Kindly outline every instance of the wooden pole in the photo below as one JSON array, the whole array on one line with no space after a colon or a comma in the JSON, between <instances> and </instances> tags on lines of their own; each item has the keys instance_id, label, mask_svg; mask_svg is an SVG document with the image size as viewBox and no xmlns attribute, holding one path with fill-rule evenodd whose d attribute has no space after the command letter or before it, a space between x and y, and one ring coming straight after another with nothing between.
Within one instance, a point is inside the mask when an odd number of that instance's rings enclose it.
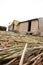
<instances>
[{"instance_id":1,"label":"wooden pole","mask_svg":"<svg viewBox=\"0 0 43 65\"><path fill-rule=\"evenodd\" d=\"M21 59L19 65L23 65L24 56L25 56L27 45L27 43L26 43L22 54Z\"/></svg>"}]
</instances>

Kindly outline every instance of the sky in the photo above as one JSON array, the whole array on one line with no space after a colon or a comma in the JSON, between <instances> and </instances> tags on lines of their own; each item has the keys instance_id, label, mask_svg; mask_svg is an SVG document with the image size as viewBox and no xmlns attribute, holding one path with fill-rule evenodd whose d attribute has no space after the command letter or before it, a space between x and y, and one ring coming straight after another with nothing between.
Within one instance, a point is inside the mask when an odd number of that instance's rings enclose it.
<instances>
[{"instance_id":1,"label":"sky","mask_svg":"<svg viewBox=\"0 0 43 65\"><path fill-rule=\"evenodd\" d=\"M38 18L43 17L43 0L0 0L0 26L7 26L8 28L9 23L10 23L14 20L23 21L35 18Z\"/></svg>"}]
</instances>

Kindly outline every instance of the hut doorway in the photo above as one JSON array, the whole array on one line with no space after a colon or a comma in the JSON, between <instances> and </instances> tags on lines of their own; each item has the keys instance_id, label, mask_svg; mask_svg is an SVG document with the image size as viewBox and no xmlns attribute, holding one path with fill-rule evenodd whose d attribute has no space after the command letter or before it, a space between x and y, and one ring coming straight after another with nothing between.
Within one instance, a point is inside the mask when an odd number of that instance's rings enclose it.
<instances>
[{"instance_id":1,"label":"hut doorway","mask_svg":"<svg viewBox=\"0 0 43 65\"><path fill-rule=\"evenodd\" d=\"M13 26L12 30L14 31L14 23Z\"/></svg>"},{"instance_id":2,"label":"hut doorway","mask_svg":"<svg viewBox=\"0 0 43 65\"><path fill-rule=\"evenodd\" d=\"M28 30L30 33L31 29L31 21L29 21L28 24Z\"/></svg>"}]
</instances>

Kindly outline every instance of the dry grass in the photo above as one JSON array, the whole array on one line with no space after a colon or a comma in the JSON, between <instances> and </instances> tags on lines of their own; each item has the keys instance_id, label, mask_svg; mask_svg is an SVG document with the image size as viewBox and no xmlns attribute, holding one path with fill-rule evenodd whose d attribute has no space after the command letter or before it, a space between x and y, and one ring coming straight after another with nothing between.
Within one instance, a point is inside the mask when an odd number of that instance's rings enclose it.
<instances>
[{"instance_id":1,"label":"dry grass","mask_svg":"<svg viewBox=\"0 0 43 65\"><path fill-rule=\"evenodd\" d=\"M0 33L0 62L1 60L5 60L5 59L12 58L12 57L16 57L17 58L17 56L19 56L20 55L21 56L24 46L26 43L28 44L28 47L27 47L27 52L25 57L26 60L24 61L24 65L27 65L27 63L31 65L30 63L31 63L31 59L35 58L35 55L37 57L37 55L40 55L41 53L43 53L43 37L40 37L40 36L24 35L24 34L17 34L17 33L12 34L8 32L7 33L5 32L5 33ZM36 58L36 60L35 59L33 65L35 65L37 60L38 61L38 58L40 62L40 59L42 59L43 58L43 54L42 54L42 57ZM18 59L17 62L14 62L14 64L16 65L16 63L18 64L19 62L18 62ZM36 49L33 49L33 48L36 48ZM30 59L30 62L29 62L29 59ZM39 49L37 49L38 47ZM6 34L5 33L6 33ZM40 48L39 47L40 47ZM19 59L20 60L20 59Z\"/></svg>"}]
</instances>

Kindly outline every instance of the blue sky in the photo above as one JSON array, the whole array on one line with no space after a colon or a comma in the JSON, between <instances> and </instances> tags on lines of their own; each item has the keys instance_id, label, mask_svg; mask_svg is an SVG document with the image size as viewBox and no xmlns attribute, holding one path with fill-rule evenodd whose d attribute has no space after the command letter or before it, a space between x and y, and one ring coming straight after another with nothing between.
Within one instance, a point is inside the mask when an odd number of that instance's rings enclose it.
<instances>
[{"instance_id":1,"label":"blue sky","mask_svg":"<svg viewBox=\"0 0 43 65\"><path fill-rule=\"evenodd\" d=\"M43 17L43 0L0 0L0 25L6 26L10 25L8 24L11 23L14 19L17 20L22 21L31 19L36 18Z\"/></svg>"}]
</instances>

